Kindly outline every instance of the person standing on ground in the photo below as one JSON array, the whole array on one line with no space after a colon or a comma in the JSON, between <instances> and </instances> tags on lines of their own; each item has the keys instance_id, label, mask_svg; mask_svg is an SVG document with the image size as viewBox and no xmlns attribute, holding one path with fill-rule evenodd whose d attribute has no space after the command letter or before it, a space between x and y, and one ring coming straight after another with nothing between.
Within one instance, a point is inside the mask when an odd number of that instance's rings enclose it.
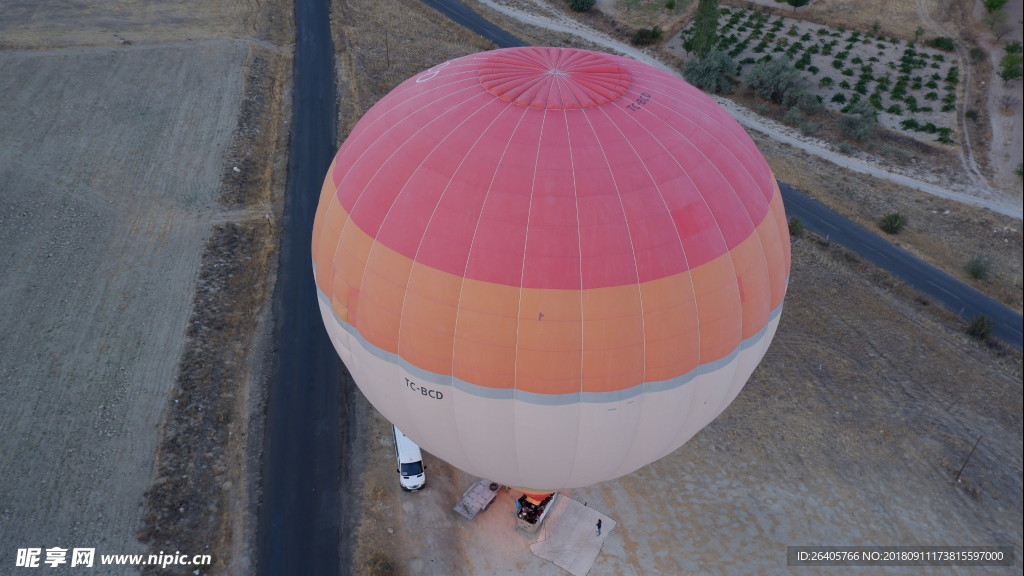
<instances>
[{"instance_id":1,"label":"person standing on ground","mask_svg":"<svg viewBox=\"0 0 1024 576\"><path fill-rule=\"evenodd\" d=\"M601 535L602 521L603 520L599 519L598 520L596 524L597 530L597 535L599 536Z\"/></svg>"}]
</instances>

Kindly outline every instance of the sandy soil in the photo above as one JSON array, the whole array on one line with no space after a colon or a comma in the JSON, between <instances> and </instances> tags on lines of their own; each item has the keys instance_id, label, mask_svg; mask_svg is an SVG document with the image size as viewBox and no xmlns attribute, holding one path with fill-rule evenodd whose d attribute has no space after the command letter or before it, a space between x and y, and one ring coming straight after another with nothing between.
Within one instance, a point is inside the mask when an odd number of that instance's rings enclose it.
<instances>
[{"instance_id":1,"label":"sandy soil","mask_svg":"<svg viewBox=\"0 0 1024 576\"><path fill-rule=\"evenodd\" d=\"M786 574L785 546L800 544L867 544L1002 543L1021 549L1021 359L975 343L962 334L960 322L838 249L806 237L795 242L794 270L780 332L762 367L726 413L675 454L620 480L569 493L618 521L590 574ZM389 425L360 397L355 404L365 439L358 449L363 468L355 569L360 574L564 574L562 570L530 553L532 538L514 529L513 492L501 492L486 512L467 522L451 510L473 478L427 454L427 489L411 494L401 492L394 469ZM997 223L978 220L975 212L944 214L943 202L896 187L880 192L870 178L844 173L836 188L852 193L850 204L865 200L876 211L894 201L927 222L921 233L929 241L959 229L958 246L992 245L984 230ZM483 8L487 15L530 41L559 45L580 27L557 18L550 30L514 24L515 11ZM376 64L344 65L343 82L362 110L372 102L364 87L387 86L379 55ZM765 150L789 174L820 173L825 180L837 170L778 144ZM967 569L873 569L870 573L913 574L977 573ZM350 18L344 30L349 49L357 53L355 38L371 32ZM952 479L977 437L984 438L958 484ZM1012 245L1007 262L1021 251L1019 228L1002 232ZM407 69L385 68L395 82L433 63ZM339 1L341 14L358 14L365 1ZM986 570L993 574L1017 574L1017 568ZM427 34L449 38L444 27ZM415 6L399 3L417 18ZM602 41L594 33L583 41Z\"/></svg>"},{"instance_id":2,"label":"sandy soil","mask_svg":"<svg viewBox=\"0 0 1024 576\"><path fill-rule=\"evenodd\" d=\"M138 533L154 547L189 554L212 553L223 570L233 535L244 536L253 499L245 479L247 416L257 403L243 386L262 305L260 286L269 273L266 245L275 163L251 143L261 126L245 113L264 98L282 98L264 86L257 98L247 93L254 72L280 66L276 41L288 32L271 32L267 3L105 1L101 2L8 2L0 23L0 126L0 238L3 275L0 304L6 318L0 338L0 376L5 394L0 413L0 565L13 569L17 547L96 547L96 554L146 553ZM209 367L234 379L216 391L238 418L202 430L215 444L189 458L188 485L206 488L161 522L172 527L190 516L216 519L217 533L178 531L165 540L144 521L155 514L152 484L164 463L190 444L184 435L168 440L179 430L176 408L218 415L212 403L186 398L190 358L195 372ZM233 298L217 300L233 274L250 280L256 306L240 311ZM237 314L248 314L245 338L232 342L203 337L203 320L218 332L238 324ZM90 574L125 574L136 569L93 567ZM271 152L278 145L277 132L265 133ZM242 442L222 440L214 429L240 437ZM47 573L79 573L67 565ZM241 371L224 370L224 364L239 364Z\"/></svg>"}]
</instances>

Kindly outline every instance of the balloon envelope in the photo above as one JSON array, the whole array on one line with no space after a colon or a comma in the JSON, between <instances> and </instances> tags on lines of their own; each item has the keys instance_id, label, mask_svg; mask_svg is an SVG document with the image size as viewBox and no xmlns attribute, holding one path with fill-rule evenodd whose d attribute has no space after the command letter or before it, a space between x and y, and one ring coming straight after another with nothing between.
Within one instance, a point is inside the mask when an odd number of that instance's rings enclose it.
<instances>
[{"instance_id":1,"label":"balloon envelope","mask_svg":"<svg viewBox=\"0 0 1024 576\"><path fill-rule=\"evenodd\" d=\"M544 490L578 487L622 476L675 450L728 407L762 357L776 331L790 268L789 236L781 196L769 167L744 130L710 98L671 74L625 58L582 50L528 47L480 53L440 64L402 83L366 113L340 149L325 180L314 227L313 264L323 319L335 346L368 401L425 449L470 473L508 485Z\"/></svg>"}]
</instances>

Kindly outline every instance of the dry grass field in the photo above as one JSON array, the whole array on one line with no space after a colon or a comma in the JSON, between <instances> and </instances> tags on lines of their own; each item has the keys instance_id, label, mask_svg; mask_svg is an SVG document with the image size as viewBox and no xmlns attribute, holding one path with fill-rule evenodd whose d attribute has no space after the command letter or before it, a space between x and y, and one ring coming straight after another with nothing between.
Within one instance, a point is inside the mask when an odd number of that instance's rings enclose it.
<instances>
[{"instance_id":1,"label":"dry grass field","mask_svg":"<svg viewBox=\"0 0 1024 576\"><path fill-rule=\"evenodd\" d=\"M280 123L290 47L275 45L290 34L289 12L269 3L116 1L88 2L6 2L0 24L0 174L0 242L7 248L0 256L4 271L0 301L5 320L0 340L0 377L6 395L0 411L0 565L12 571L18 547L94 547L98 555L171 551L212 555L219 573L249 573L245 538L251 538L255 470L247 437L261 398L248 396L252 358L258 357L257 327L265 312L275 240L265 217L279 201L284 169L278 160L287 135ZM96 566L90 574L125 574L138 569ZM81 573L66 565L48 573Z\"/></svg>"}]
</instances>

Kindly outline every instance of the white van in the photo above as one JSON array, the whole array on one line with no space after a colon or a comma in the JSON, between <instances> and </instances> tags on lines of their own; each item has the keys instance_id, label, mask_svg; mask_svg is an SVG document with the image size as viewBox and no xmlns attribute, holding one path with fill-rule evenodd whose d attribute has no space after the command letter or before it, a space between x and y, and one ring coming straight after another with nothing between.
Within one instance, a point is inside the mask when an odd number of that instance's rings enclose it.
<instances>
[{"instance_id":1,"label":"white van","mask_svg":"<svg viewBox=\"0 0 1024 576\"><path fill-rule=\"evenodd\" d=\"M394 432L397 464L401 488L406 491L416 491L422 489L425 485L425 477L420 448L401 431L397 426L393 426Z\"/></svg>"}]
</instances>

